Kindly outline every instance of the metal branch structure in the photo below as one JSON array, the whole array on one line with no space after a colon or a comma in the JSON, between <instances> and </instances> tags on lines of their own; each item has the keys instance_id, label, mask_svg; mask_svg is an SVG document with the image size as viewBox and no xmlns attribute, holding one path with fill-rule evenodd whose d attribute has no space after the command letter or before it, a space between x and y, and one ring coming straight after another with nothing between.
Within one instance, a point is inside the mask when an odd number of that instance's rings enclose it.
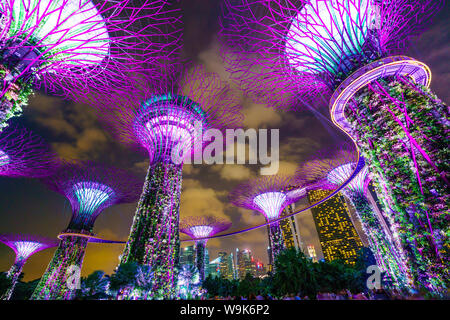
<instances>
[{"instance_id":1,"label":"metal branch structure","mask_svg":"<svg viewBox=\"0 0 450 320\"><path fill-rule=\"evenodd\" d=\"M232 224L230 221L213 216L192 216L181 219L179 227L180 232L183 232L195 240L196 260L196 266L199 271L200 281L201 283L205 278L205 249L208 238L217 234L230 228Z\"/></svg>"},{"instance_id":2,"label":"metal branch structure","mask_svg":"<svg viewBox=\"0 0 450 320\"><path fill-rule=\"evenodd\" d=\"M230 202L236 206L257 211L265 216L267 222L279 218L284 209L289 205L297 201L306 195L306 189L297 189L298 180L292 177L277 175L270 176L262 176L239 185L229 193L228 198ZM285 249L279 220L268 225L269 241L271 250L272 260L274 261L280 252Z\"/></svg>"},{"instance_id":3,"label":"metal branch structure","mask_svg":"<svg viewBox=\"0 0 450 320\"><path fill-rule=\"evenodd\" d=\"M15 254L15 259L14 263L9 270L7 276L10 281L9 287L3 294L1 297L2 300L9 300L13 294L17 281L28 258L36 253L45 249L57 246L58 242L57 240L43 237L28 235L22 235L2 234L0 237L0 242L1 242L11 248Z\"/></svg>"},{"instance_id":4,"label":"metal branch structure","mask_svg":"<svg viewBox=\"0 0 450 320\"><path fill-rule=\"evenodd\" d=\"M80 272L87 244L92 233L95 221L101 212L112 205L137 201L140 188L140 180L126 171L121 169L106 166L88 161L65 161L52 176L41 179L43 183L50 189L63 195L69 200L72 210L72 216L69 224L50 263L31 297L32 300L59 300L72 299L76 282L71 281L74 272Z\"/></svg>"},{"instance_id":5,"label":"metal branch structure","mask_svg":"<svg viewBox=\"0 0 450 320\"><path fill-rule=\"evenodd\" d=\"M24 127L16 126L11 126L0 132L0 176L15 177L29 177L34 178L46 176L51 174L58 163L58 156L51 149L44 139Z\"/></svg>"},{"instance_id":6,"label":"metal branch structure","mask_svg":"<svg viewBox=\"0 0 450 320\"><path fill-rule=\"evenodd\" d=\"M164 0L146 0L142 1L126 0L110 1L93 0L0 0L0 127L6 126L6 120L20 114L34 88L41 89L69 98L75 98L76 94L85 95L96 90L100 87L119 87L125 83L129 73L141 73L154 74L159 69L160 59L171 55L179 44L181 33L178 25L179 19L179 9L172 8Z\"/></svg>"},{"instance_id":7,"label":"metal branch structure","mask_svg":"<svg viewBox=\"0 0 450 320\"><path fill-rule=\"evenodd\" d=\"M449 149L449 108L430 91L431 72L424 63L403 55L413 36L418 36L430 22L432 17L442 7L443 1L419 0L322 0L286 1L230 0L225 2L222 36L223 41L230 49L226 56L230 70L241 85L256 99L277 107L291 107L283 97L291 95L302 97L332 93L329 105L332 121L355 141L366 161L385 212L394 223L393 228L398 231L413 274L415 286L425 288L434 294L443 295L449 282L448 257L448 208L450 203L448 167Z\"/></svg>"},{"instance_id":8,"label":"metal branch structure","mask_svg":"<svg viewBox=\"0 0 450 320\"><path fill-rule=\"evenodd\" d=\"M411 289L412 281L411 270L408 269L407 259L400 242L398 232L391 232L391 221L386 222L384 215L378 208L375 201L371 196L368 190L368 186L371 179L369 173L367 166L364 166L356 176L350 181L346 185L342 192L350 201L355 209L357 217L361 224L364 232L367 237L369 246L376 260L378 266L381 271L386 273L385 278L385 285L393 287L402 290L406 292ZM308 181L325 180L337 187L341 185L350 178L357 164L357 155L354 149L348 146L344 146L337 154L332 155L328 155L324 152L319 156L315 156L313 161L307 162L298 168L297 174Z\"/></svg>"},{"instance_id":9,"label":"metal branch structure","mask_svg":"<svg viewBox=\"0 0 450 320\"><path fill-rule=\"evenodd\" d=\"M136 82L128 92L114 97L105 97L96 104L99 108L100 114L115 137L121 142L148 151L150 163L142 194L139 202L126 246L121 258L121 263L132 262L152 266L154 273L154 281L151 298L169 299L175 296L176 283L175 272L179 257L179 210L182 180L182 171L183 163L191 160L202 153L207 141L203 136L207 129L221 132L228 128L234 128L239 125L243 119L237 98L226 83L222 82L217 74L207 72L201 67L188 67L180 65L176 73L162 75L158 82Z\"/></svg>"}]
</instances>

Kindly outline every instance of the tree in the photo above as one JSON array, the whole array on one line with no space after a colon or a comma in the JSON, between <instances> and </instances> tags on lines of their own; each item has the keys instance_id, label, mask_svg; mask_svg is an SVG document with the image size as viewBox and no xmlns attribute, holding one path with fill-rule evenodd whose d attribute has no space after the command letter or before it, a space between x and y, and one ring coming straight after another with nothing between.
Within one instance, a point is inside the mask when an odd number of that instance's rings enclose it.
<instances>
[{"instance_id":1,"label":"tree","mask_svg":"<svg viewBox=\"0 0 450 320\"><path fill-rule=\"evenodd\" d=\"M259 278L255 278L249 273L247 273L245 277L239 282L237 290L237 294L240 296L245 296L247 297L251 295L255 295L256 296L259 292L259 285L260 281Z\"/></svg>"},{"instance_id":2,"label":"tree","mask_svg":"<svg viewBox=\"0 0 450 320\"><path fill-rule=\"evenodd\" d=\"M116 299L120 298L124 298L128 299L131 293L136 285L136 278L138 273L138 269L139 265L135 262L124 263L119 265L115 272L111 277L110 282L110 290L116 294Z\"/></svg>"},{"instance_id":3,"label":"tree","mask_svg":"<svg viewBox=\"0 0 450 320\"><path fill-rule=\"evenodd\" d=\"M300 291L302 295L307 295L314 298L317 291L317 282L313 263L300 251L295 248L290 248L282 251L277 257L275 263L275 273L273 277L273 287L274 293L280 296L287 294L296 294Z\"/></svg>"},{"instance_id":4,"label":"tree","mask_svg":"<svg viewBox=\"0 0 450 320\"><path fill-rule=\"evenodd\" d=\"M81 289L77 290L76 295L76 299L89 300L95 300L106 299L109 297L107 291L110 281L109 276L105 275L105 272L101 271L95 271L87 277L81 279Z\"/></svg>"}]
</instances>

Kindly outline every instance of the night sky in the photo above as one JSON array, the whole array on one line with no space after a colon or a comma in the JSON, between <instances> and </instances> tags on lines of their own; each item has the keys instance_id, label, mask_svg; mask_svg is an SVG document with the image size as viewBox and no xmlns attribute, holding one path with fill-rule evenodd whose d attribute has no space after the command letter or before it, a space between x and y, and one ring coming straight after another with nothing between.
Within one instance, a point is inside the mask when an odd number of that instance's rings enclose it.
<instances>
[{"instance_id":1,"label":"night sky","mask_svg":"<svg viewBox=\"0 0 450 320\"><path fill-rule=\"evenodd\" d=\"M31 100L22 117L13 121L21 123L46 139L62 157L89 160L130 169L144 179L148 165L148 158L117 143L102 127L89 106L77 104L44 94L36 94ZM275 111L264 105L254 103L241 94L245 118L244 127L259 129L280 129L280 174L293 174L297 166L303 163L319 149L328 148L338 148L341 143L346 142L346 138L326 120L320 120L306 108L301 112L287 112ZM258 176L259 165L184 165L183 188L181 200L181 217L193 215L213 215L230 218L233 223L232 231L264 223L264 218L259 214L232 206L227 201L227 193L239 183ZM37 181L29 179L17 179L0 177L0 233L21 233L54 237L68 226L71 211L69 202L62 196L47 189ZM225 81L229 78L219 56L219 44L217 40L219 9L220 1L212 0L183 0L184 28L184 55L199 64L203 64L209 72L217 72ZM445 103L450 101L448 89L450 82L450 11L447 5L421 37L413 40L408 55L426 63L433 72L432 89ZM111 239L127 240L136 206L134 203L114 206L104 211L95 222L94 232L99 236ZM208 241L211 260L217 257L217 251L234 252L235 248L251 249L255 257L267 263L267 240L266 227L251 232ZM110 274L119 262L118 257L122 252L123 244L88 244L82 274L86 275L96 270L103 270ZM41 277L55 249L47 249L30 258L24 269L26 281ZM301 213L301 234L304 245L314 244L320 259L322 255L310 212ZM14 259L13 251L0 244L0 271L8 270ZM313 103L325 118L329 119L325 97Z\"/></svg>"}]
</instances>

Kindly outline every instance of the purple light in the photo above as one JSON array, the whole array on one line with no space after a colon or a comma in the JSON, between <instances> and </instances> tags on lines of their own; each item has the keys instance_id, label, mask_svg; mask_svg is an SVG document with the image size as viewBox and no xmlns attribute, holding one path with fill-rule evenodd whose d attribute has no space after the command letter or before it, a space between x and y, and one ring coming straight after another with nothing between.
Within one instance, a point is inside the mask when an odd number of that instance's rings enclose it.
<instances>
[{"instance_id":1,"label":"purple light","mask_svg":"<svg viewBox=\"0 0 450 320\"><path fill-rule=\"evenodd\" d=\"M18 253L18 255L17 259L21 260L26 259L44 245L40 243L36 242L26 241L21 241L19 242L13 242L14 246L15 246Z\"/></svg>"},{"instance_id":2,"label":"purple light","mask_svg":"<svg viewBox=\"0 0 450 320\"><path fill-rule=\"evenodd\" d=\"M10 160L8 156L4 151L0 150L0 167L4 165L6 165L10 163Z\"/></svg>"},{"instance_id":3,"label":"purple light","mask_svg":"<svg viewBox=\"0 0 450 320\"><path fill-rule=\"evenodd\" d=\"M263 213L267 220L271 220L279 217L282 211L285 206L285 203L287 198L285 194L281 192L268 192L256 196L253 201L257 207L258 206Z\"/></svg>"},{"instance_id":4,"label":"purple light","mask_svg":"<svg viewBox=\"0 0 450 320\"><path fill-rule=\"evenodd\" d=\"M290 177L278 175L274 175L272 176L265 176L243 183L230 192L228 197L230 202L235 205L244 208L256 210L263 214L267 220L277 219L286 206L297 201L305 195L304 188L300 188L297 192L299 181Z\"/></svg>"},{"instance_id":5,"label":"purple light","mask_svg":"<svg viewBox=\"0 0 450 320\"><path fill-rule=\"evenodd\" d=\"M209 226L194 226L190 228L191 233L196 237L194 238L205 238L209 236L210 236L214 229L213 227Z\"/></svg>"},{"instance_id":6,"label":"purple light","mask_svg":"<svg viewBox=\"0 0 450 320\"><path fill-rule=\"evenodd\" d=\"M334 184L339 185L343 184L352 174L357 163L348 163L339 166L333 169L328 173L327 178L328 181ZM370 181L368 168L366 165L347 185L343 192L348 191L365 194L368 183Z\"/></svg>"},{"instance_id":7,"label":"purple light","mask_svg":"<svg viewBox=\"0 0 450 320\"><path fill-rule=\"evenodd\" d=\"M180 224L180 231L188 235L194 239L201 239L209 237L214 235L227 229L231 227L231 223L227 220L223 219L213 216L192 216L181 219Z\"/></svg>"},{"instance_id":8,"label":"purple light","mask_svg":"<svg viewBox=\"0 0 450 320\"><path fill-rule=\"evenodd\" d=\"M240 127L243 117L237 96L230 89L229 85L223 82L217 74L207 72L202 66L191 67L178 65L178 69L156 81L149 80L143 85L140 78L132 80L125 93L121 93L119 100L109 94L101 97L95 97L91 104L99 107L99 115L118 140L138 148L145 148L149 155L150 163L173 163L177 158L177 164L202 151L207 142L202 140L202 134L208 129L217 129L223 131L228 128Z\"/></svg>"},{"instance_id":9,"label":"purple light","mask_svg":"<svg viewBox=\"0 0 450 320\"><path fill-rule=\"evenodd\" d=\"M220 36L225 45L223 51L231 76L256 102L269 104L274 107L289 108L293 105L291 96L310 97L328 94L330 90L334 91L341 82L358 69L374 61L403 53L408 46L410 37L420 34L429 23L430 19L442 7L443 1L426 0L409 2L404 0L377 1L367 0L323 0L273 1L243 0L239 1L225 0L223 7L224 15ZM295 103L295 107L304 105Z\"/></svg>"},{"instance_id":10,"label":"purple light","mask_svg":"<svg viewBox=\"0 0 450 320\"><path fill-rule=\"evenodd\" d=\"M91 231L96 218L106 208L115 204L133 202L137 200L141 189L141 184L140 179L128 173L127 171L98 164L88 161L63 161L61 165L52 176L41 179L49 188L64 195L70 201L72 209L72 218L68 229L74 231Z\"/></svg>"},{"instance_id":11,"label":"purple light","mask_svg":"<svg viewBox=\"0 0 450 320\"><path fill-rule=\"evenodd\" d=\"M36 253L45 249L57 246L58 242L56 239L52 239L41 237L26 235L18 235L2 234L0 237L0 241L11 248L16 253L15 263L19 262L22 264L32 255Z\"/></svg>"},{"instance_id":12,"label":"purple light","mask_svg":"<svg viewBox=\"0 0 450 320\"><path fill-rule=\"evenodd\" d=\"M0 175L12 177L42 177L51 174L58 163L58 156L54 153L43 139L25 128L11 125L0 132Z\"/></svg>"},{"instance_id":13,"label":"purple light","mask_svg":"<svg viewBox=\"0 0 450 320\"><path fill-rule=\"evenodd\" d=\"M74 192L77 199L80 204L80 212L87 213L91 213L100 207L100 205L109 199L114 193L112 189L102 184L95 182L80 182L73 185Z\"/></svg>"}]
</instances>

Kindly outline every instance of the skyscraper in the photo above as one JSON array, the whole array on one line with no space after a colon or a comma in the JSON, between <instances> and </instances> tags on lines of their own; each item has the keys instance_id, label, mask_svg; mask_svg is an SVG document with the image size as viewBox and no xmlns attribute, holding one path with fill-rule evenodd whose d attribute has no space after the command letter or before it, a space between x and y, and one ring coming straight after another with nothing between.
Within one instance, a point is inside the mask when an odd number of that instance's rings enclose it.
<instances>
[{"instance_id":1,"label":"skyscraper","mask_svg":"<svg viewBox=\"0 0 450 320\"><path fill-rule=\"evenodd\" d=\"M249 273L253 276L255 276L256 272L255 262L252 255L251 251L249 249L245 249L241 251L238 251L237 262L238 260L238 273L239 279L244 279L247 273Z\"/></svg>"},{"instance_id":2,"label":"skyscraper","mask_svg":"<svg viewBox=\"0 0 450 320\"><path fill-rule=\"evenodd\" d=\"M259 260L255 260L255 276L258 277L262 277L266 275L267 273L265 265L260 261Z\"/></svg>"},{"instance_id":3,"label":"skyscraper","mask_svg":"<svg viewBox=\"0 0 450 320\"><path fill-rule=\"evenodd\" d=\"M220 260L219 265L219 269L220 277L231 280L233 279L233 265L232 260L233 255L231 253L229 256L227 252L220 252L218 253Z\"/></svg>"},{"instance_id":4,"label":"skyscraper","mask_svg":"<svg viewBox=\"0 0 450 320\"><path fill-rule=\"evenodd\" d=\"M195 249L194 245L193 245L185 247L181 250L180 259L180 265L190 265L194 266L195 264Z\"/></svg>"},{"instance_id":5,"label":"skyscraper","mask_svg":"<svg viewBox=\"0 0 450 320\"><path fill-rule=\"evenodd\" d=\"M356 261L357 256L357 252L363 245L354 226L351 221L348 208L342 196L338 194L321 204L311 209L317 230L324 257L326 261L332 261L338 259L342 259L345 263L353 265ZM308 192L308 198L311 203L314 203L330 194L333 191L327 190L313 190Z\"/></svg>"},{"instance_id":6,"label":"skyscraper","mask_svg":"<svg viewBox=\"0 0 450 320\"><path fill-rule=\"evenodd\" d=\"M282 232L283 241L286 248L295 248L299 250L303 251L303 245L299 231L299 227L298 223L297 216L292 216L280 221L280 225ZM295 204L286 207L282 215L287 215L293 213L295 209Z\"/></svg>"}]
</instances>

